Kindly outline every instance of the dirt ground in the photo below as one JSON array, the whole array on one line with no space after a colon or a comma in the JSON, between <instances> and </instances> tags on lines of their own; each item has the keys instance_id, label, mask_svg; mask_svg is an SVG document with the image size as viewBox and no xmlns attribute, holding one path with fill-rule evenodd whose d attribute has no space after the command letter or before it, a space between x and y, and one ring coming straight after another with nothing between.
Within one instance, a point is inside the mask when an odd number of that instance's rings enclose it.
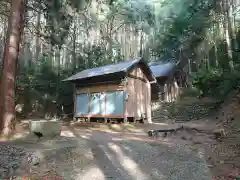
<instances>
[{"instance_id":1,"label":"dirt ground","mask_svg":"<svg viewBox=\"0 0 240 180\"><path fill-rule=\"evenodd\" d=\"M207 108L209 103L206 103L204 99L199 99L194 96L186 96L186 98L182 99L178 102L176 102L177 106L182 107L176 112L181 112L184 116L179 119L183 121L185 126L189 127L187 131L186 130L179 133L175 138L179 138L179 137L183 139L194 148L200 148L204 150L205 154L205 158L209 165L212 174L214 179L220 179L218 180L227 179L235 179L240 176L240 94L239 90L230 93L226 96L224 102L220 104L212 102L212 100L208 101L213 105L209 105L215 108L209 112L204 115L200 114L198 110L194 110L195 104L200 104L203 109ZM194 116L191 116L190 120L183 111L184 109L188 111L192 114L195 112ZM214 134L219 131L224 132L221 138L215 138ZM178 116L172 119L174 120L178 120ZM158 119L158 121L162 122L162 119ZM197 119L194 122L193 119Z\"/></svg>"},{"instance_id":2,"label":"dirt ground","mask_svg":"<svg viewBox=\"0 0 240 180\"><path fill-rule=\"evenodd\" d=\"M216 139L212 132L214 132L206 130L205 131L203 127L200 132L194 129L189 129L178 133L178 137L174 137L174 139L179 137L185 141L192 148L197 150L201 149L204 153L205 159L212 174L214 180L235 180L240 174L240 137L240 133L236 134L232 134L231 136L225 137L221 139Z\"/></svg>"},{"instance_id":3,"label":"dirt ground","mask_svg":"<svg viewBox=\"0 0 240 180\"><path fill-rule=\"evenodd\" d=\"M233 114L231 112L218 115L223 118L211 119L204 119L200 121L184 123L184 129L164 137L160 133L158 138L148 138L147 131L151 129L169 129L178 127L182 125L177 123L173 124L166 124L162 123L145 125L120 125L86 124L63 124L61 137L52 140L44 139L37 143L37 137L28 136L28 126L26 121L17 125L17 132L14 140L6 142L2 140L2 144L12 145L18 147L23 147L28 151L39 151L44 157L41 161L40 165L29 168L25 167L23 172L18 172L20 179L24 179L23 174L27 177L32 179L43 179L43 177L50 179L56 179L62 177L66 179L97 179L101 180L110 179L138 179L142 180L149 179L196 179L233 180L240 175L240 132L238 128L238 120L225 121L227 114ZM220 139L216 139L213 132L220 128L224 128L227 135ZM177 170L183 167L186 177ZM201 164L202 169L197 165L200 160ZM188 167L195 167L194 172ZM167 167L167 170L158 167ZM201 177L194 176L194 174L198 176L200 172ZM163 172L171 172L169 175ZM184 167L180 165L185 162ZM225 108L225 112L230 111ZM97 175L92 178L92 174ZM234 131L231 126L235 127ZM211 172L210 176L207 171ZM131 174L132 170L135 174ZM233 107L228 108L233 110ZM94 171L94 173L89 172Z\"/></svg>"},{"instance_id":4,"label":"dirt ground","mask_svg":"<svg viewBox=\"0 0 240 180\"><path fill-rule=\"evenodd\" d=\"M40 142L36 142L37 138L29 136L16 140L6 142L2 142L0 146L8 146L21 147L30 152L38 152L41 158L39 165L30 167L26 166L21 168L23 171L17 171L16 179L22 179L32 177L29 179L43 179L43 177L50 179L63 177L64 179L103 180L113 179L126 180L136 179L141 180L179 179L192 180L211 180L211 175L204 159L200 151L194 151L188 148L187 143L182 139L174 136L153 138L148 137L146 131L154 127L166 129L167 128L175 128L177 125L170 126L162 124L149 126L122 126L116 125L112 126L94 127L63 126L61 137L56 138L51 140L43 138Z\"/></svg>"}]
</instances>

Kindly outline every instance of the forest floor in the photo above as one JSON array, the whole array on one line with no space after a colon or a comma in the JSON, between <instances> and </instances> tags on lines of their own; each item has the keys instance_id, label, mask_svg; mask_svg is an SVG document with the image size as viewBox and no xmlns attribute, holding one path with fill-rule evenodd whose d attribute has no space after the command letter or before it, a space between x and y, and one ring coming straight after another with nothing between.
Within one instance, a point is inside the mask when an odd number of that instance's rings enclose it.
<instances>
[{"instance_id":1,"label":"forest floor","mask_svg":"<svg viewBox=\"0 0 240 180\"><path fill-rule=\"evenodd\" d=\"M136 180L172 179L197 180L211 179L218 180L234 180L240 177L240 102L238 97L234 96L222 105L216 116L182 123L157 123L146 125L136 124L122 125L90 124L63 124L61 137L49 140L44 138L38 143L36 137L28 136L28 122L23 122L18 124L15 139L8 141L0 141L0 171L4 172L10 166L15 162L15 166L21 166L15 172L19 179L24 179L23 176L32 180L43 179L43 177L50 179L62 179L78 179L109 180L107 179ZM167 136L168 137L159 136L155 138L150 138L146 135L149 129L169 129L178 127L184 125L183 129ZM40 164L33 166L25 162L26 156L37 157ZM214 132L219 129L223 129L226 135L219 139L215 138Z\"/></svg>"},{"instance_id":2,"label":"forest floor","mask_svg":"<svg viewBox=\"0 0 240 180\"><path fill-rule=\"evenodd\" d=\"M148 130L141 125L138 127L129 127L124 130L115 130L104 127L91 128L72 126L63 126L61 137L49 140L43 139L37 143L37 138L29 136L22 139L4 142L0 143L0 163L2 170L14 161L21 161L18 166L21 166L15 172L16 179L24 179L24 177L33 180L46 178L51 179L63 177L64 179L99 180L117 179L122 180L158 180L162 179L207 180L211 180L211 175L201 151L197 152L189 147L183 139L170 136L165 138L159 137L154 139L148 138L146 131ZM31 166L24 162L24 151L31 153L38 158L39 164ZM158 128L169 128L169 125L157 124ZM174 128L178 125L172 125Z\"/></svg>"},{"instance_id":3,"label":"forest floor","mask_svg":"<svg viewBox=\"0 0 240 180\"><path fill-rule=\"evenodd\" d=\"M142 180L167 179L171 179L202 180L207 179L226 180L235 179L239 174L239 168L240 158L236 145L240 136L235 136L238 139L226 138L219 141L214 138L213 133L217 125L206 120L199 121L184 123L184 129L177 132L166 137L149 138L146 132L150 129L162 129L175 128L181 125L177 123L173 124L167 124L161 123L149 125L95 125L91 124L91 126L85 124L63 125L61 137L49 140L44 138L38 143L36 137L28 136L14 140L0 143L0 169L4 170L4 164L12 164L8 162L22 161L24 152L30 153L38 157L40 163L35 166L30 166L21 162L21 167L15 173L17 179L24 179L23 177L34 180L46 178L51 179L57 178L72 179L95 179L103 180L112 179L131 180L138 179ZM19 134L26 135L27 131L24 123L20 129Z\"/></svg>"}]
</instances>

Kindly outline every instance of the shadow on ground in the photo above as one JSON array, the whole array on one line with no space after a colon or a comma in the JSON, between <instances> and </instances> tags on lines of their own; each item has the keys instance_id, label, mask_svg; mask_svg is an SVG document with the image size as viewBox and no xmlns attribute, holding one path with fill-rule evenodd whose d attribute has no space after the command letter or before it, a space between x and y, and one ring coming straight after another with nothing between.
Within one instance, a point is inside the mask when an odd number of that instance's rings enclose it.
<instances>
[{"instance_id":1,"label":"shadow on ground","mask_svg":"<svg viewBox=\"0 0 240 180\"><path fill-rule=\"evenodd\" d=\"M65 179L97 180L106 180L111 179L118 180L169 180L173 179L196 180L210 180L211 176L203 157L199 154L195 153L188 149L183 145L174 144L159 140L159 142L151 141L146 137L141 136L137 139L132 139L130 134L123 137L123 133L111 133L81 128L67 127L62 131L62 136L51 140L44 139L39 143L34 142L34 140L24 139L10 142L9 144L24 148L29 151L36 152L42 157L39 165L31 168L31 172L26 172L27 168L26 167L24 172L19 172L19 176L27 175L30 177L40 178L44 176L50 178L54 176L61 176Z\"/></svg>"}]
</instances>

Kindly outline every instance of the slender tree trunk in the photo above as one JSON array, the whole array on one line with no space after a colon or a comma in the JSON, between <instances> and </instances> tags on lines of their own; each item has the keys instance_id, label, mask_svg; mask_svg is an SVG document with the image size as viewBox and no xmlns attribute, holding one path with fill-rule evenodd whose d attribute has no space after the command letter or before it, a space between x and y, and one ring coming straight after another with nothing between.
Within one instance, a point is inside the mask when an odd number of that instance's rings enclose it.
<instances>
[{"instance_id":1,"label":"slender tree trunk","mask_svg":"<svg viewBox=\"0 0 240 180\"><path fill-rule=\"evenodd\" d=\"M9 19L7 36L7 40L5 46L4 54L4 58L3 62L4 66L2 78L2 84L1 103L2 103L0 115L0 128L2 135L6 136L11 135L15 128L14 124L15 120L15 92L16 72L16 68L18 59L19 51L20 44L24 26L24 14L25 0L11 0L11 13Z\"/></svg>"},{"instance_id":2,"label":"slender tree trunk","mask_svg":"<svg viewBox=\"0 0 240 180\"><path fill-rule=\"evenodd\" d=\"M233 59L233 55L232 38L232 30L231 25L229 19L229 11L228 0L224 0L223 3L224 22L223 24L224 26L225 34L227 45L227 50L229 62L229 65L230 69L234 69Z\"/></svg>"},{"instance_id":3,"label":"slender tree trunk","mask_svg":"<svg viewBox=\"0 0 240 180\"><path fill-rule=\"evenodd\" d=\"M77 66L77 62L76 51L76 47L77 33L76 35L77 31L76 33L77 29L77 23L75 20L74 25L73 29L74 27L73 32L73 40L72 38L73 46L72 57L73 61L72 66L72 71L74 72Z\"/></svg>"},{"instance_id":4,"label":"slender tree trunk","mask_svg":"<svg viewBox=\"0 0 240 180\"><path fill-rule=\"evenodd\" d=\"M59 97L60 85L60 81L61 65L61 47L57 46L56 51L56 56L57 60L56 58L57 64L57 80L56 84L57 82L56 89L56 102L57 100L56 105L57 110L56 112L56 116L59 117L60 113L59 109L60 111Z\"/></svg>"},{"instance_id":5,"label":"slender tree trunk","mask_svg":"<svg viewBox=\"0 0 240 180\"><path fill-rule=\"evenodd\" d=\"M235 6L236 1L230 0L228 0L227 3L229 11L228 12L228 17L229 25L228 29L229 28L231 32L231 40L233 55L233 60L235 63L237 59L238 60L239 55L238 54L236 51L238 48L238 46L236 38L236 28L235 19L235 15L233 15L233 11Z\"/></svg>"},{"instance_id":6,"label":"slender tree trunk","mask_svg":"<svg viewBox=\"0 0 240 180\"><path fill-rule=\"evenodd\" d=\"M34 63L36 64L39 58L39 55L41 50L40 39L39 34L41 33L39 33L41 26L40 28L41 24L40 25L41 17L41 12L38 12L36 22L37 35L35 37L35 45L36 49L35 50Z\"/></svg>"},{"instance_id":7,"label":"slender tree trunk","mask_svg":"<svg viewBox=\"0 0 240 180\"><path fill-rule=\"evenodd\" d=\"M143 55L143 31L141 28L140 33L140 49L139 54L141 58Z\"/></svg>"},{"instance_id":8,"label":"slender tree trunk","mask_svg":"<svg viewBox=\"0 0 240 180\"><path fill-rule=\"evenodd\" d=\"M4 23L4 27L5 25L4 30L4 37L5 35L4 40L4 46L3 44L4 47L3 54L2 58L4 59L6 50L5 46L8 40L8 33L9 35L8 31L9 27L8 27L7 23ZM2 72L0 73L3 73L4 63L3 61L2 63Z\"/></svg>"},{"instance_id":9,"label":"slender tree trunk","mask_svg":"<svg viewBox=\"0 0 240 180\"><path fill-rule=\"evenodd\" d=\"M212 31L214 39L214 44L215 58L215 63L216 67L219 67L219 63L218 52L218 46L217 48L219 41L218 43L219 33L219 28L220 30L219 25L219 23L218 22L214 24L213 27L213 33ZM214 20L216 20L216 14L214 14Z\"/></svg>"},{"instance_id":10,"label":"slender tree trunk","mask_svg":"<svg viewBox=\"0 0 240 180\"><path fill-rule=\"evenodd\" d=\"M68 50L66 46L64 46L63 51L63 56L62 54L63 58L62 56L63 61L62 59L62 64L65 68L63 69L68 69L68 66L69 64L67 60Z\"/></svg>"}]
</instances>

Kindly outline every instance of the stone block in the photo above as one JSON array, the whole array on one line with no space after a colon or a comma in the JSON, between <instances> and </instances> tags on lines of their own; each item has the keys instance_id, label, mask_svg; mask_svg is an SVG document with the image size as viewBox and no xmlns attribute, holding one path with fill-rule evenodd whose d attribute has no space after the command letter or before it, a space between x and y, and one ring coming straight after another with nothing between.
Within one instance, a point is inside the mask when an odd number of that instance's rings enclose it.
<instances>
[{"instance_id":1,"label":"stone block","mask_svg":"<svg viewBox=\"0 0 240 180\"><path fill-rule=\"evenodd\" d=\"M40 120L36 121L31 121L30 124L30 133L37 132L43 133L42 134L43 136L48 137L56 136L60 136L61 130L61 122L57 121Z\"/></svg>"}]
</instances>

